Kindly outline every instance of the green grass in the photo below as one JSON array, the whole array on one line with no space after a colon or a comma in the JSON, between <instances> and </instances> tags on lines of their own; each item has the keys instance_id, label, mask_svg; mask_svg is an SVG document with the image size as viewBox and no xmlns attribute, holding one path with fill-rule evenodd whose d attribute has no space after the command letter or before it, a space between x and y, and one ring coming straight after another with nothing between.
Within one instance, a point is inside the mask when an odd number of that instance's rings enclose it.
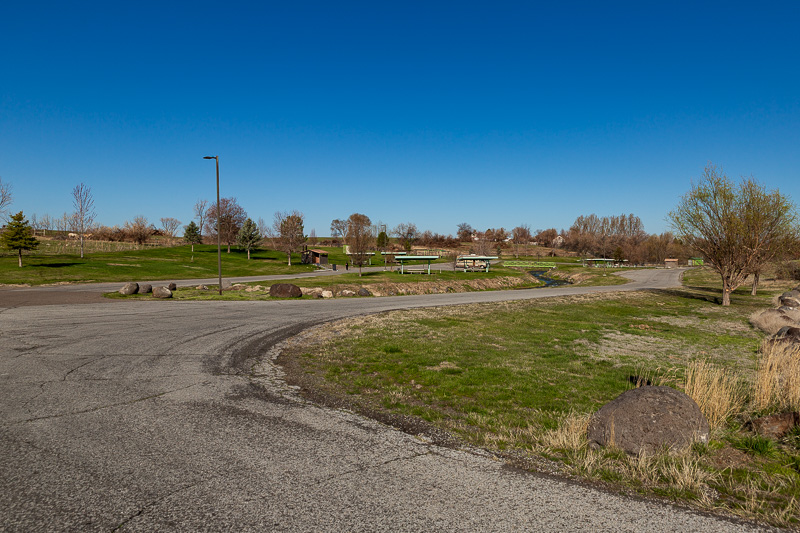
<instances>
[{"instance_id":1,"label":"green grass","mask_svg":"<svg viewBox=\"0 0 800 533\"><path fill-rule=\"evenodd\" d=\"M114 252L97 252L85 255L84 259L72 254L39 254L23 256L23 268L18 267L16 257L6 254L0 257L0 284L19 284L26 283L34 285L61 282L94 282L148 280L176 280L194 278L215 278L217 274L217 247L209 245L196 245L193 253L188 245L172 247L156 247L145 249ZM252 259L248 261L246 252L238 250L234 247L229 254L223 247L222 260L223 277L311 272L315 268L309 265L300 265L299 255L293 256L293 266L287 267L285 254L270 250L259 250L251 253Z\"/></svg>"},{"instance_id":2,"label":"green grass","mask_svg":"<svg viewBox=\"0 0 800 533\"><path fill-rule=\"evenodd\" d=\"M569 416L587 416L630 387L633 376L647 376L657 383L681 387L688 362L701 358L736 371L744 383L751 379L757 366L757 351L763 335L748 323L750 313L769 305L769 299L786 289L791 282L775 283L756 297L736 292L732 307L715 304L713 277L701 272L689 278L690 287L674 290L611 294L392 312L322 326L313 337L283 356L303 370L294 374L302 384L338 398L357 409L418 417L475 445L495 450L536 455L562 461L567 472L642 492L767 520L779 525L795 525L800 515L793 502L800 501L800 429L781 443L743 433L737 423L706 445L693 448L686 457L656 457L643 469L636 470L633 459L608 451L575 450L549 445L548 435L562 426ZM743 465L725 465L726 453L740 453Z\"/></svg>"}]
</instances>

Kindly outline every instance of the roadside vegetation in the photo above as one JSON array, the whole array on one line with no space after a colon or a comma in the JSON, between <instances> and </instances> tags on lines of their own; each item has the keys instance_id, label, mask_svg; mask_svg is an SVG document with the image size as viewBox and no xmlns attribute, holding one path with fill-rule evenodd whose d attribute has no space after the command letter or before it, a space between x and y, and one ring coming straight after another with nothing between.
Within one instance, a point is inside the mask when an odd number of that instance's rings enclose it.
<instances>
[{"instance_id":1,"label":"roadside vegetation","mask_svg":"<svg viewBox=\"0 0 800 533\"><path fill-rule=\"evenodd\" d=\"M800 378L788 383L775 377L776 368L797 361L800 354L777 348L763 349L764 334L750 324L750 315L771 305L776 296L797 282L763 279L757 297L744 288L731 293L732 306L719 306L718 274L706 269L687 273L683 289L612 294L391 312L326 324L290 343L279 359L292 381L321 401L351 408L405 427L429 427L420 433L446 432L466 444L488 449L521 466L578 477L624 490L665 497L697 507L765 521L779 526L797 526L800 514L800 429L777 441L748 431L746 423L757 416L799 408L800 399ZM591 414L624 391L641 384L664 384L683 390L696 399L712 425L711 441L677 453L632 457L616 449L593 450L587 446L586 427Z\"/></svg>"}]
</instances>

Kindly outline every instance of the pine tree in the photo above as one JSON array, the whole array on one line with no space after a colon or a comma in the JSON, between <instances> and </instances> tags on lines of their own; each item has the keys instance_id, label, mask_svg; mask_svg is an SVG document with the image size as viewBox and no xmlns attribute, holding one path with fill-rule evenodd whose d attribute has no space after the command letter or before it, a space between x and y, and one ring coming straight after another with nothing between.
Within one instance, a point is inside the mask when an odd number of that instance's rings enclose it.
<instances>
[{"instance_id":1,"label":"pine tree","mask_svg":"<svg viewBox=\"0 0 800 533\"><path fill-rule=\"evenodd\" d=\"M13 250L17 250L19 255L19 267L22 267L22 250L32 250L38 247L39 242L32 234L31 228L28 222L24 217L22 210L15 215L12 215L6 228L0 236L0 244L6 248Z\"/></svg>"},{"instance_id":2,"label":"pine tree","mask_svg":"<svg viewBox=\"0 0 800 533\"><path fill-rule=\"evenodd\" d=\"M194 243L202 243L202 238L199 227L193 220L185 227L184 240L191 244L191 249L193 253L194 250Z\"/></svg>"},{"instance_id":3,"label":"pine tree","mask_svg":"<svg viewBox=\"0 0 800 533\"><path fill-rule=\"evenodd\" d=\"M252 219L247 218L240 230L237 236L237 243L247 250L248 260L250 259L250 251L262 240L262 236L256 223Z\"/></svg>"}]
</instances>

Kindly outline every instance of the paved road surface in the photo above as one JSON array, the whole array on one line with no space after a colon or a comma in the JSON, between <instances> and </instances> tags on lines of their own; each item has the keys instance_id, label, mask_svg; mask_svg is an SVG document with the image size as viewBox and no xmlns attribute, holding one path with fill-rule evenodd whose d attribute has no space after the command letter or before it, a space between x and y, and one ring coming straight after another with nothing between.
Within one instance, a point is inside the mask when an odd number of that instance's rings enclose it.
<instances>
[{"instance_id":1,"label":"paved road surface","mask_svg":"<svg viewBox=\"0 0 800 533\"><path fill-rule=\"evenodd\" d=\"M316 406L296 397L268 362L257 367L258 377L250 376L253 366L274 343L323 320L391 309L529 298L609 289L564 288L367 299L259 302L202 302L112 301L82 305L11 306L0 291L0 451L0 531L152 531L156 530L307 531L751 531L755 527L652 503L617 496L561 480L515 471L488 456L443 448L351 413ZM613 290L676 286L676 271L633 271L634 282Z\"/></svg>"}]
</instances>

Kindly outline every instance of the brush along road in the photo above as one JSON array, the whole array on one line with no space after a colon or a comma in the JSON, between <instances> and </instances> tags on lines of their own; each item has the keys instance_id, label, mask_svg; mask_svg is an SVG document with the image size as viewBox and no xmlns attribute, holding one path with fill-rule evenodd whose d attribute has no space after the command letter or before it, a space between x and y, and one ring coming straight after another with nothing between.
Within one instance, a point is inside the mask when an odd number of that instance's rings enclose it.
<instances>
[{"instance_id":1,"label":"brush along road","mask_svg":"<svg viewBox=\"0 0 800 533\"><path fill-rule=\"evenodd\" d=\"M327 301L207 302L112 301L98 304L29 306L0 310L0 384L3 401L0 408L2 468L0 479L0 529L7 531L78 530L82 531L225 530L293 531L458 530L483 531L705 531L754 530L753 526L689 512L667 505L618 496L554 478L515 471L486 455L444 448L348 412L319 407L292 395L270 364L260 364L275 343L322 321L383 310L678 285L679 272L642 270L628 274L635 281L625 286L551 289Z\"/></svg>"}]
</instances>

